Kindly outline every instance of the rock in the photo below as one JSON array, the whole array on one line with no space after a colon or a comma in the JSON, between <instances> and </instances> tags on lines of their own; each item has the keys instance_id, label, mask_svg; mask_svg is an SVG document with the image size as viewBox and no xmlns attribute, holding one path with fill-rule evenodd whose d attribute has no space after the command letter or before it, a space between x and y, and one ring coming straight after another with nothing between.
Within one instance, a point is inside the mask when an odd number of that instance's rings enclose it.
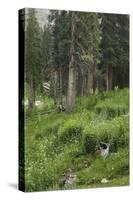
<instances>
[{"instance_id":1,"label":"rock","mask_svg":"<svg viewBox=\"0 0 133 200\"><path fill-rule=\"evenodd\" d=\"M65 182L65 185L64 185L67 190L68 187L69 189L71 185L72 186L75 182L77 180L77 176L74 174L70 174L67 178Z\"/></svg>"},{"instance_id":2,"label":"rock","mask_svg":"<svg viewBox=\"0 0 133 200\"><path fill-rule=\"evenodd\" d=\"M100 142L100 149L101 153L99 154L104 158L102 159L106 159L107 155L108 157L110 145L109 143Z\"/></svg>"},{"instance_id":3,"label":"rock","mask_svg":"<svg viewBox=\"0 0 133 200\"><path fill-rule=\"evenodd\" d=\"M75 182L77 180L77 176L73 171L71 168L69 168L66 173L62 174L62 176L59 180L59 183L60 187L63 187L67 189L71 188L71 187Z\"/></svg>"},{"instance_id":4,"label":"rock","mask_svg":"<svg viewBox=\"0 0 133 200\"><path fill-rule=\"evenodd\" d=\"M101 181L101 183L108 183L110 181L108 180L105 178L104 177Z\"/></svg>"}]
</instances>

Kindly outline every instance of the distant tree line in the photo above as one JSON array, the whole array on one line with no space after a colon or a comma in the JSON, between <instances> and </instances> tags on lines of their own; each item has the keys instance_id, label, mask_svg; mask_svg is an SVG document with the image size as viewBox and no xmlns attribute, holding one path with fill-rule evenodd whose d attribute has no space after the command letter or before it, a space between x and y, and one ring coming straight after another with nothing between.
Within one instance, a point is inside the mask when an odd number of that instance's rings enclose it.
<instances>
[{"instance_id":1,"label":"distant tree line","mask_svg":"<svg viewBox=\"0 0 133 200\"><path fill-rule=\"evenodd\" d=\"M26 35L25 44L25 81L29 89L29 108L31 109L35 106L36 91L45 95L43 84L48 82L49 86L49 95L54 98L55 105L61 104L65 104L67 113L71 111L74 105L76 96L92 95L97 88L98 91L111 90L117 85L119 88L128 87L129 83L129 15L111 14L91 13L83 12L63 11L51 10L48 19L48 23L42 28L38 22L35 9L28 9L26 20L25 37Z\"/></svg>"}]
</instances>

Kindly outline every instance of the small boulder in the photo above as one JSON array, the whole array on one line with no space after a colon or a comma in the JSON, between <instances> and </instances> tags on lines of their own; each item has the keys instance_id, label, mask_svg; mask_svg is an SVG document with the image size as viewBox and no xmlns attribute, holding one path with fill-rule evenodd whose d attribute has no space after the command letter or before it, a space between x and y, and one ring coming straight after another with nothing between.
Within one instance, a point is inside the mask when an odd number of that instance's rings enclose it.
<instances>
[{"instance_id":1,"label":"small boulder","mask_svg":"<svg viewBox=\"0 0 133 200\"><path fill-rule=\"evenodd\" d=\"M102 184L107 183L110 181L105 178L104 177L101 181L101 183L104 183Z\"/></svg>"}]
</instances>

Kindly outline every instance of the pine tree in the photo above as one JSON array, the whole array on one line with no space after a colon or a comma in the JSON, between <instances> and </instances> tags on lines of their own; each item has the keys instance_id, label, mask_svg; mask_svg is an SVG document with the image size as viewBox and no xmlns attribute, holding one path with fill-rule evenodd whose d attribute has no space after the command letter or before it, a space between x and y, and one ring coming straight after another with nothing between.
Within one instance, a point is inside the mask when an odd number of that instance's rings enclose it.
<instances>
[{"instance_id":1,"label":"pine tree","mask_svg":"<svg viewBox=\"0 0 133 200\"><path fill-rule=\"evenodd\" d=\"M25 51L25 75L26 75L25 79L29 87L29 108L31 109L34 107L35 103L35 91L40 83L40 76L41 70L40 72L41 66L41 47L40 49L41 43L41 34L39 24L38 24L36 16L35 11L34 9L28 9L27 12L26 32Z\"/></svg>"},{"instance_id":2,"label":"pine tree","mask_svg":"<svg viewBox=\"0 0 133 200\"><path fill-rule=\"evenodd\" d=\"M51 55L51 36L50 29L49 25L46 24L46 26L45 24L42 30L42 34L41 47L41 88L43 93L43 83L45 82L49 82L50 78L51 67L50 63L51 65L50 61Z\"/></svg>"},{"instance_id":3,"label":"pine tree","mask_svg":"<svg viewBox=\"0 0 133 200\"><path fill-rule=\"evenodd\" d=\"M117 42L118 40L118 45L116 49L117 60L117 64L115 68L114 69L114 78L113 83L115 87L116 85L123 88L124 87L126 86L127 88L129 85L129 16L127 15L117 15L117 33L118 37Z\"/></svg>"},{"instance_id":4,"label":"pine tree","mask_svg":"<svg viewBox=\"0 0 133 200\"><path fill-rule=\"evenodd\" d=\"M76 40L75 42L76 32L76 12L70 12L71 19L70 23L71 21L71 34L70 47L70 51L69 66L68 79L68 83L67 98L66 111L69 112L71 111L73 106L75 102L76 90L76 74L75 57L75 44Z\"/></svg>"},{"instance_id":5,"label":"pine tree","mask_svg":"<svg viewBox=\"0 0 133 200\"><path fill-rule=\"evenodd\" d=\"M52 82L53 87L52 87L54 91L53 92L54 94L55 104L63 103L63 94L66 95L67 87L67 80L68 68L69 58L70 38L70 24L69 13L66 11L51 11L50 15L49 16L49 22L51 25L51 36L52 40L51 44L51 64L53 69L52 78L53 76Z\"/></svg>"},{"instance_id":6,"label":"pine tree","mask_svg":"<svg viewBox=\"0 0 133 200\"><path fill-rule=\"evenodd\" d=\"M124 15L110 14L102 14L102 43L101 47L102 51L102 60L101 64L105 70L106 72L106 86L107 90L111 90L113 87L113 83L115 87L116 84L120 87L126 83L128 86L129 59L129 21L128 16ZM125 79L127 80L125 82L124 78Z\"/></svg>"},{"instance_id":7,"label":"pine tree","mask_svg":"<svg viewBox=\"0 0 133 200\"><path fill-rule=\"evenodd\" d=\"M78 33L77 36L77 43L76 41L77 48L77 52L79 56L81 62L80 71L82 72L82 76L86 74L83 72L87 72L87 94L89 94L89 95L93 93L94 85L94 75L95 69L100 58L100 51L99 46L101 38L100 24L98 16L96 13L89 13L82 12L78 13L78 27L76 33Z\"/></svg>"}]
</instances>

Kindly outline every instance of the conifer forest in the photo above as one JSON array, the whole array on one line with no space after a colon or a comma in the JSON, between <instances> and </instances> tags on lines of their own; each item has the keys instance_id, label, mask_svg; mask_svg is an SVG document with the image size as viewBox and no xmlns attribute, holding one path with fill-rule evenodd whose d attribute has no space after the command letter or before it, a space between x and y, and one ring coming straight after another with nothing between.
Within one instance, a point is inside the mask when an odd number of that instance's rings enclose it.
<instances>
[{"instance_id":1,"label":"conifer forest","mask_svg":"<svg viewBox=\"0 0 133 200\"><path fill-rule=\"evenodd\" d=\"M25 147L24 151L25 155L24 171L25 175L25 191L59 190L106 187L129 185L129 15L70 11L54 10L34 9L28 8L23 10L24 31L25 35L24 76L24 94L25 130L24 139ZM22 167L20 160L20 168Z\"/></svg>"}]
</instances>

